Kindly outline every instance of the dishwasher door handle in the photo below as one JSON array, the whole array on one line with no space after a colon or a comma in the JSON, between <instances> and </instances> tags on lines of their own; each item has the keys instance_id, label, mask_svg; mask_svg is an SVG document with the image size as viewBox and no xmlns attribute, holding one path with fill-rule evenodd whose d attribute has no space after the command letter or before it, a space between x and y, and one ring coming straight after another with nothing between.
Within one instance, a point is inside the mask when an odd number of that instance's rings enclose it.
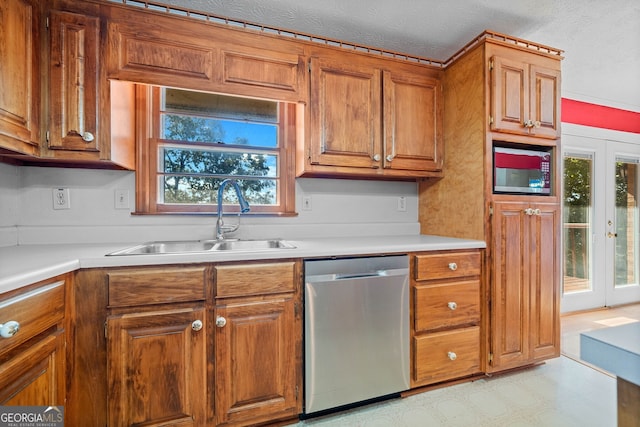
<instances>
[{"instance_id":1,"label":"dishwasher door handle","mask_svg":"<svg viewBox=\"0 0 640 427\"><path fill-rule=\"evenodd\" d=\"M376 277L385 276L384 272L377 271L379 272L349 274L336 274L335 277L336 280L355 279L361 278Z\"/></svg>"}]
</instances>

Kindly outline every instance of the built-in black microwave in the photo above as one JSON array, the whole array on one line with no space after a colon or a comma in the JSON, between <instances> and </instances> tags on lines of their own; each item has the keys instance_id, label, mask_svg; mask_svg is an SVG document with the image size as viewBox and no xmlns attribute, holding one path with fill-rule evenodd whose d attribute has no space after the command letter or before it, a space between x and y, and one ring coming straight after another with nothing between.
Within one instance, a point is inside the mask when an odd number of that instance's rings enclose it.
<instances>
[{"instance_id":1,"label":"built-in black microwave","mask_svg":"<svg viewBox=\"0 0 640 427\"><path fill-rule=\"evenodd\" d=\"M494 146L493 163L494 193L523 194L550 195L551 191L551 152L542 148L536 149L510 148Z\"/></svg>"}]
</instances>

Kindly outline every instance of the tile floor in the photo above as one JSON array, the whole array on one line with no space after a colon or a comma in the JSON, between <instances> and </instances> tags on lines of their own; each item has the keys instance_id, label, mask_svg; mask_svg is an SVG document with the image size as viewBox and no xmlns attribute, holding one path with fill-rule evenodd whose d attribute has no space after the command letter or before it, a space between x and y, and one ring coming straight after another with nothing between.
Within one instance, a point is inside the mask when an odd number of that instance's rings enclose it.
<instances>
[{"instance_id":1,"label":"tile floor","mask_svg":"<svg viewBox=\"0 0 640 427\"><path fill-rule=\"evenodd\" d=\"M430 391L402 399L394 399L334 414L298 422L296 427L439 427L523 426L532 427L616 427L616 384L615 377L579 362L579 332L635 320L640 320L640 305L623 307L619 310L608 309L562 317L562 347L567 346L567 354L536 367L517 372L485 378L471 382Z\"/></svg>"}]
</instances>

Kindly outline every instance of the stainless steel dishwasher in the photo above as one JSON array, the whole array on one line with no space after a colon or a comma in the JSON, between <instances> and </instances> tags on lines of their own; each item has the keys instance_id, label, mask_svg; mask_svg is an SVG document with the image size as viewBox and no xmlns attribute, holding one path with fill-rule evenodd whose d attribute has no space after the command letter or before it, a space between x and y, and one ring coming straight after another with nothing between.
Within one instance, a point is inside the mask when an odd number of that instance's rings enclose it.
<instances>
[{"instance_id":1,"label":"stainless steel dishwasher","mask_svg":"<svg viewBox=\"0 0 640 427\"><path fill-rule=\"evenodd\" d=\"M409 277L408 255L343 259L311 260L305 262L305 415L397 393L409 389Z\"/></svg>"}]
</instances>

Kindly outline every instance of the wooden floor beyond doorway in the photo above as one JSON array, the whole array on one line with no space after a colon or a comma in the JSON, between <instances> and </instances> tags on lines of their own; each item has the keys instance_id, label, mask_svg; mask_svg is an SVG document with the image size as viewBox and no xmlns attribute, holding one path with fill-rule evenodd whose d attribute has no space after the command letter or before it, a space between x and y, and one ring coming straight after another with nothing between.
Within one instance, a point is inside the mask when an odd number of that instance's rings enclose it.
<instances>
[{"instance_id":1,"label":"wooden floor beyond doorway","mask_svg":"<svg viewBox=\"0 0 640 427\"><path fill-rule=\"evenodd\" d=\"M564 314L561 318L561 353L566 356L580 362L580 333L588 331L640 321L640 303L607 308L604 308L590 311Z\"/></svg>"}]
</instances>

